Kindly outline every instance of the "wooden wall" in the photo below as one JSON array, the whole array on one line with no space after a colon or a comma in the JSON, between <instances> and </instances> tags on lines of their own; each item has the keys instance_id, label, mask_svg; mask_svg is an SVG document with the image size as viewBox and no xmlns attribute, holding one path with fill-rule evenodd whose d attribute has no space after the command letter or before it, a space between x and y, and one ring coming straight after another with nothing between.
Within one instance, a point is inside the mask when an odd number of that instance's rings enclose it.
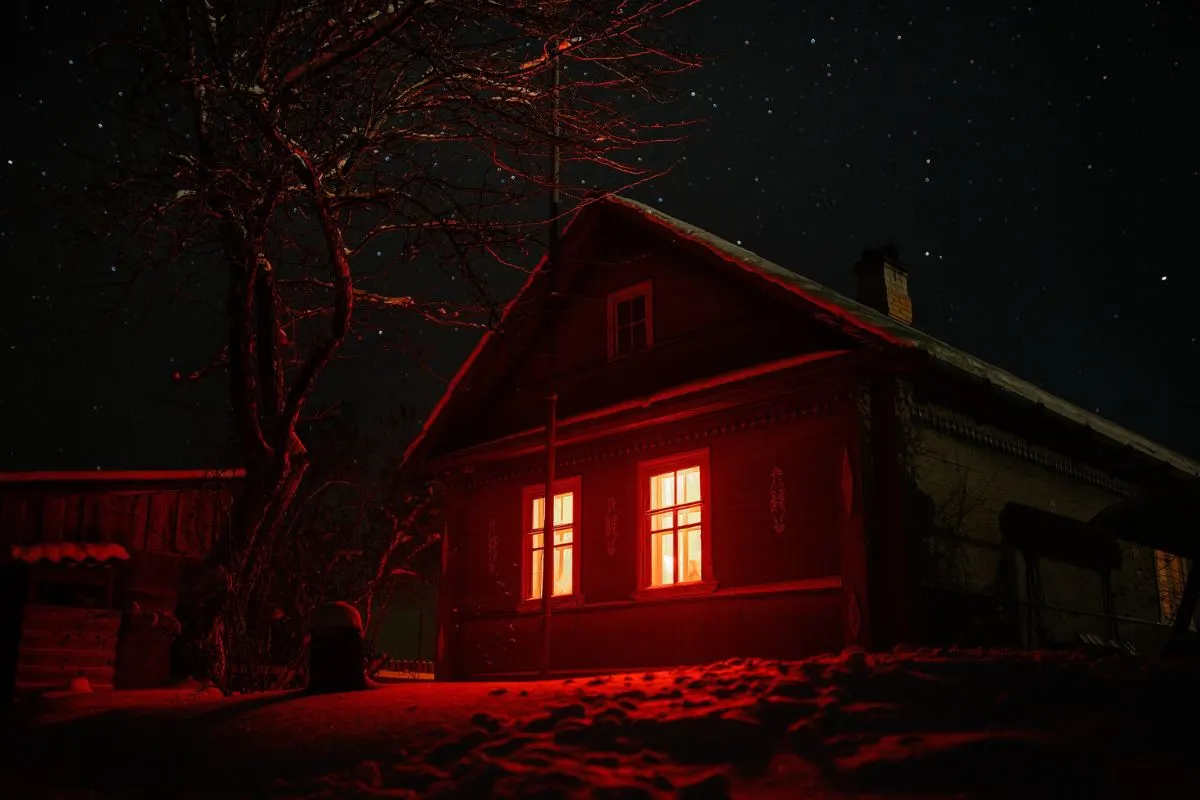
<instances>
[{"instance_id":1,"label":"wooden wall","mask_svg":"<svg viewBox=\"0 0 1200 800\"><path fill-rule=\"evenodd\" d=\"M842 633L839 619L840 593L835 589L766 594L722 594L662 601L631 601L603 606L586 606L554 614L552 656L555 671L582 672L662 667L709 662L735 657L794 659L842 648ZM461 655L458 667L460 677L529 673L538 669L539 616L531 615L479 617L465 620L460 630Z\"/></svg>"},{"instance_id":2,"label":"wooden wall","mask_svg":"<svg viewBox=\"0 0 1200 800\"><path fill-rule=\"evenodd\" d=\"M71 488L7 486L0 490L0 544L27 544L65 542L118 543L130 551L199 557L205 555L211 547L213 532L226 523L230 498L228 491L212 488L168 488L136 489L100 486Z\"/></svg>"},{"instance_id":3,"label":"wooden wall","mask_svg":"<svg viewBox=\"0 0 1200 800\"><path fill-rule=\"evenodd\" d=\"M765 302L760 288L737 269L702 262L693 254L626 221L604 219L605 235L592 237L563 273L582 263L578 278L564 288L565 302L556 330L555 376L560 416L566 417L741 368L807 352L851 346L845 337L784 302ZM523 333L516 324L494 342L500 362L493 376L479 376L480 386L463 389L464 396L478 390L483 413L459 420L436 447L438 452L450 451L542 425L548 360L544 322L535 318L521 320L537 330ZM607 353L607 296L645 280L652 284L653 347L609 361Z\"/></svg>"},{"instance_id":4,"label":"wooden wall","mask_svg":"<svg viewBox=\"0 0 1200 800\"><path fill-rule=\"evenodd\" d=\"M850 401L819 409L832 389L812 387L809 391L712 416L561 450L559 477L581 479L577 556L582 559L580 586L585 605L556 614L555 632L558 669L664 664L737 655L799 655L841 648L839 511L841 467L858 427ZM449 533L460 578L460 668L467 673L520 671L524 653L536 653L536 614L521 613L521 489L540 480L537 458L482 469L454 503L463 510L462 522ZM638 465L641 461L707 447L711 466L708 540L717 590L712 596L669 601L631 599L638 586ZM744 589L806 581L820 588L739 597ZM776 471L775 492L782 505L772 514L772 473Z\"/></svg>"},{"instance_id":5,"label":"wooden wall","mask_svg":"<svg viewBox=\"0 0 1200 800\"><path fill-rule=\"evenodd\" d=\"M993 599L1011 595L1019 608L1012 645L1047 646L1078 643L1080 632L1111 637L1114 621L1120 637L1149 652L1157 648L1166 632L1158 623L1158 599L1152 550L1120 541L1121 565L1110 574L1113 619L1107 614L1103 575L1095 568L1044 557L1039 559L1041 597L1029 585L1029 565L1021 552L1014 553L1012 569L1006 569L1000 516L1006 504L1015 503L1083 522L1121 497L1114 489L1009 451L998 443L1086 471L1088 467L994 429L965 420L962 430L980 430L992 444L949 433L932 424L916 422L910 426L910 465L919 508L914 510L912 536L922 537L932 533L944 559L937 580L951 595L928 598L931 603L953 605L952 596L962 597L959 607L976 602L981 610L994 607ZM1031 631L1031 616L1035 605L1040 605L1042 634ZM942 638L961 625L950 624Z\"/></svg>"}]
</instances>

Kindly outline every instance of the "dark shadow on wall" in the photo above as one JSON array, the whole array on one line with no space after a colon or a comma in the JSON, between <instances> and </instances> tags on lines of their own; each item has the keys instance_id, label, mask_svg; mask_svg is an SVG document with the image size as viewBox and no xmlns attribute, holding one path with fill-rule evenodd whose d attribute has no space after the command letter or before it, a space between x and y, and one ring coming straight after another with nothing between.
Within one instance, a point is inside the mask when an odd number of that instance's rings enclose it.
<instances>
[{"instance_id":1,"label":"dark shadow on wall","mask_svg":"<svg viewBox=\"0 0 1200 800\"><path fill-rule=\"evenodd\" d=\"M904 493L903 515L905 520L912 632L919 643L939 646L984 647L1021 647L1021 620L1015 550L1002 545L998 566L984 585L983 591L965 588L963 579L965 572L976 567L969 561L962 532L940 522L934 500L909 480ZM979 575L972 575L973 582L978 583Z\"/></svg>"}]
</instances>

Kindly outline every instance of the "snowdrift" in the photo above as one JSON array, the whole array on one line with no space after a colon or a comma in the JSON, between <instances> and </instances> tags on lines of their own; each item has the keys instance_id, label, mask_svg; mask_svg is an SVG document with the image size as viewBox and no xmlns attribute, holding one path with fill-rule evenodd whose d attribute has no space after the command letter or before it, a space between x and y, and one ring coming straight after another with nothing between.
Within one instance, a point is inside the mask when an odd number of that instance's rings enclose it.
<instances>
[{"instance_id":1,"label":"snowdrift","mask_svg":"<svg viewBox=\"0 0 1200 800\"><path fill-rule=\"evenodd\" d=\"M0 776L24 798L83 788L132 796L219 796L449 798L507 797L582 798L1137 796L1181 797L1200 783L1189 730L1196 710L1195 668L1167 668L1126 657L1096 658L1076 654L925 650L874 655L856 650L801 662L738 660L669 671L526 683L404 683L351 694L310 697L289 693L230 698L194 689L85 695L50 701L22 724L13 719L6 751L21 765Z\"/></svg>"}]
</instances>

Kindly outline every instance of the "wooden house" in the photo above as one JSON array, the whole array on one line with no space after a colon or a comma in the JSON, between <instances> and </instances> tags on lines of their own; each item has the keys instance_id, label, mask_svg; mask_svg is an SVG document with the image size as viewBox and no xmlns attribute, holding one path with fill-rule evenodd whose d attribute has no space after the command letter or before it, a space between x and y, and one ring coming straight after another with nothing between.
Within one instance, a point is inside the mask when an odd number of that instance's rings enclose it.
<instances>
[{"instance_id":1,"label":"wooden house","mask_svg":"<svg viewBox=\"0 0 1200 800\"><path fill-rule=\"evenodd\" d=\"M1166 638L1195 546L1195 525L1143 531L1136 516L1119 530L1091 524L1105 508L1156 492L1195 493L1199 465L914 328L907 270L890 249L867 251L855 269L860 297L855 301L712 235L629 199L610 197L586 203L569 224L553 274L542 265L467 359L407 453L407 467L443 484L448 497L437 667L441 678L532 676L539 668L549 394L556 397L550 664L556 674L657 667L743 656L790 658L857 644L875 649L908 643L1051 647L1103 641L1149 650Z\"/></svg>"},{"instance_id":2,"label":"wooden house","mask_svg":"<svg viewBox=\"0 0 1200 800\"><path fill-rule=\"evenodd\" d=\"M239 471L114 471L0 473L0 570L3 571L3 602L0 602L0 672L14 673L18 691L60 688L72 677L87 677L93 687L153 685L166 679L168 650L182 582L190 569L209 553L215 536L226 526ZM11 691L14 675L0 675L0 685Z\"/></svg>"}]
</instances>

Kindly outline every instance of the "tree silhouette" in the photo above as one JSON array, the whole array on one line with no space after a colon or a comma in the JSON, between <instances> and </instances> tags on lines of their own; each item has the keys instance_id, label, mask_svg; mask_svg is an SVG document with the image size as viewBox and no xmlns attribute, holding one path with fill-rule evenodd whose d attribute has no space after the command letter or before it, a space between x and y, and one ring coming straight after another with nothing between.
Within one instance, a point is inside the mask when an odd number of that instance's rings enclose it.
<instances>
[{"instance_id":1,"label":"tree silhouette","mask_svg":"<svg viewBox=\"0 0 1200 800\"><path fill-rule=\"evenodd\" d=\"M147 16L128 40L102 48L128 79L114 108L126 135L105 166L110 170L102 197L111 235L140 249L140 263L171 269L198 254L225 272L226 344L219 358L180 379L225 373L237 445L248 474L230 529L214 555L224 593L213 619L214 678L226 689L237 685L236 641L255 635L254 599L312 458L303 426L316 385L367 316L381 312L440 325L482 327L496 324L496 303L489 290L489 269L525 269L544 246L548 192L557 187L569 201L589 202L583 190L618 190L662 173L632 154L679 140L681 122L668 122L653 108L669 98L670 77L697 64L665 43L668 20L695 0L163 0L145 5ZM427 295L392 291L399 271L426 274ZM591 185L555 186L552 151L573 173L590 177Z\"/></svg>"}]
</instances>

